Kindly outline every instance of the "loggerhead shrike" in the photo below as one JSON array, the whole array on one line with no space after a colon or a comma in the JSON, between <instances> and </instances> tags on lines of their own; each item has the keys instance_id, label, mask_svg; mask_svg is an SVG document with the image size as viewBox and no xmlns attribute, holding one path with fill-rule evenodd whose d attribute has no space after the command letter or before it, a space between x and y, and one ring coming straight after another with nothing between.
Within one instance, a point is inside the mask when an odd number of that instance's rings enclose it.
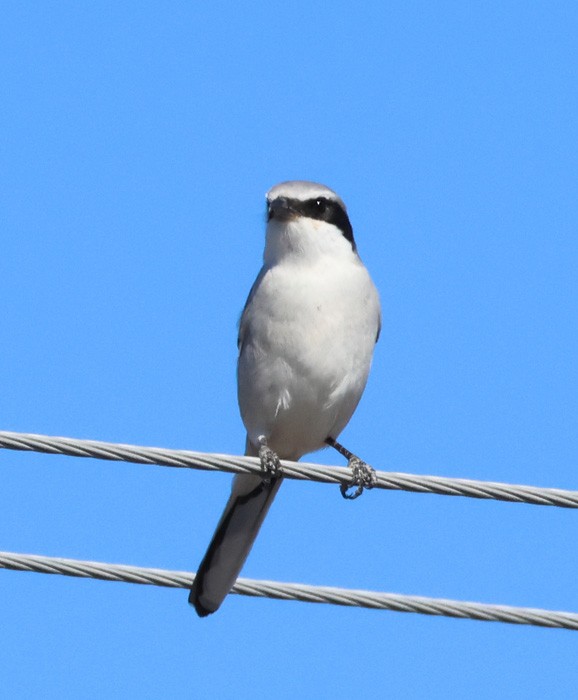
<instances>
[{"instance_id":1,"label":"loggerhead shrike","mask_svg":"<svg viewBox=\"0 0 578 700\"><path fill-rule=\"evenodd\" d=\"M380 304L377 290L359 256L344 203L334 191L322 185L305 181L289 181L276 185L267 193L267 224L263 266L249 294L240 321L238 341L239 353L237 373L239 409L247 432L245 455L259 456L265 476L238 475L233 479L232 492L208 549L199 567L188 599L201 617L216 611L236 581L282 480L278 459L298 460L304 455L330 444L350 459L350 465L368 467L335 441L350 419L366 385L374 347L380 332Z\"/></svg>"}]
</instances>

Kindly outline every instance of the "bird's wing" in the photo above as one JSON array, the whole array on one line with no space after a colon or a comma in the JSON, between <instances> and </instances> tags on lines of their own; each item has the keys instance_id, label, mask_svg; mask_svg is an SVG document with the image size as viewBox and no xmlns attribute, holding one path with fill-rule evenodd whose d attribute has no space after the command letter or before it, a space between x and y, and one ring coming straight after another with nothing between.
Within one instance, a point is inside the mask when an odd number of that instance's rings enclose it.
<instances>
[{"instance_id":1,"label":"bird's wing","mask_svg":"<svg viewBox=\"0 0 578 700\"><path fill-rule=\"evenodd\" d=\"M249 331L247 320L247 310L263 278L267 271L267 268L263 265L251 288L243 309L239 322L239 329L237 342L239 351L240 354Z\"/></svg>"}]
</instances>

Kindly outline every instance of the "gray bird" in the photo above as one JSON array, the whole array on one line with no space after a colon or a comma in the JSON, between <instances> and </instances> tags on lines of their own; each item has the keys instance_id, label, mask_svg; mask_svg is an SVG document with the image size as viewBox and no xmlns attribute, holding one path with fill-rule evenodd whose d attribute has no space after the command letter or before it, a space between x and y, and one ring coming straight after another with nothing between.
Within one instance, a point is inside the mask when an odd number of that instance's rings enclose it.
<instances>
[{"instance_id":1,"label":"gray bird","mask_svg":"<svg viewBox=\"0 0 578 700\"><path fill-rule=\"evenodd\" d=\"M287 181L273 187L267 194L267 224L263 266L252 287L241 317L238 340L239 353L237 370L239 407L247 433L245 455L259 456L265 476L238 475L233 479L232 492L198 571L188 599L201 617L216 611L236 581L282 480L278 459L297 460L329 443L359 465L366 466L335 441L350 419L364 391L380 326L380 306L378 293L358 254L345 204L334 191L322 185L305 181Z\"/></svg>"}]
</instances>

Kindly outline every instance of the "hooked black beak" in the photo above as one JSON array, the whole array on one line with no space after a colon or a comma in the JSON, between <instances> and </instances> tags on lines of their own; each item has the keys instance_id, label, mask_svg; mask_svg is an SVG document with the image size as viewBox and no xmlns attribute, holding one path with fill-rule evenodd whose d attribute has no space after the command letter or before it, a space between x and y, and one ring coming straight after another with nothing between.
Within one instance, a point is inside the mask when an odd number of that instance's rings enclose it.
<instances>
[{"instance_id":1,"label":"hooked black beak","mask_svg":"<svg viewBox=\"0 0 578 700\"><path fill-rule=\"evenodd\" d=\"M280 221L288 221L299 215L297 211L291 206L291 200L285 197L278 197L268 204L267 215L267 220L269 221L273 219Z\"/></svg>"}]
</instances>

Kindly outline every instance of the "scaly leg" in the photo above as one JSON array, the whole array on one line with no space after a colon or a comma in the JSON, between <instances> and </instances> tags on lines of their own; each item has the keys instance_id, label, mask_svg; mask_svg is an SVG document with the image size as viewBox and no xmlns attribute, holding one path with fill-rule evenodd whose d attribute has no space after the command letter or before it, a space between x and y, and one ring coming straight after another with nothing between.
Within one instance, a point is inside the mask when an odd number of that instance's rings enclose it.
<instances>
[{"instance_id":1,"label":"scaly leg","mask_svg":"<svg viewBox=\"0 0 578 700\"><path fill-rule=\"evenodd\" d=\"M370 489L375 486L377 479L375 470L369 465L348 450L333 438L329 437L324 441L336 450L348 460L348 467L353 471L353 478L349 484L341 484L340 489L342 496L347 499L354 499L361 495L364 489ZM355 486L357 487L354 493L349 494L348 490Z\"/></svg>"}]
</instances>

